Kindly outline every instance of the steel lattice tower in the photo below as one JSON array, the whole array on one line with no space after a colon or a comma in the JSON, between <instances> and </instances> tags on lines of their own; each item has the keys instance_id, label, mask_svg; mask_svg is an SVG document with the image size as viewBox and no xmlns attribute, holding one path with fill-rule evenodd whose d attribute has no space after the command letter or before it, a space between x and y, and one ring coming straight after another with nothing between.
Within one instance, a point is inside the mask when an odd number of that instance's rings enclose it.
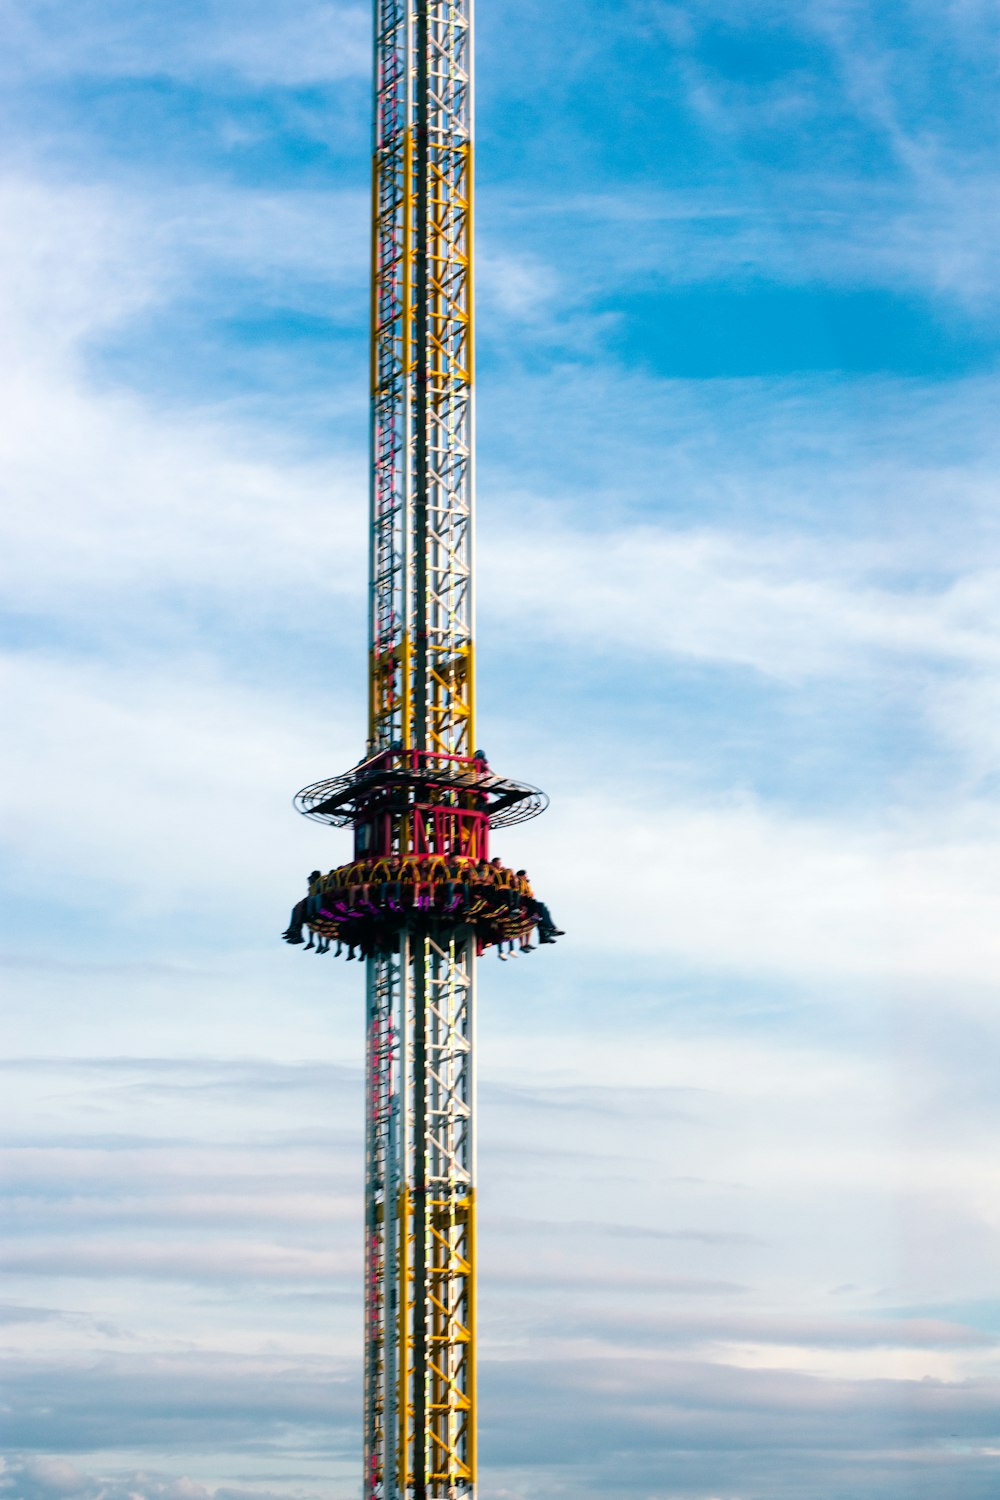
<instances>
[{"instance_id":1,"label":"steel lattice tower","mask_svg":"<svg viewBox=\"0 0 1000 1500\"><path fill-rule=\"evenodd\" d=\"M315 871L285 937L296 943L307 926L310 947L358 946L366 958L366 1112L364 1500L419 1500L474 1497L476 1472L475 959L488 946L526 946L536 925L547 942L552 923L525 881L489 858L489 830L531 817L546 805L541 792L495 775L476 746L474 709L472 0L375 0L373 212L369 726L367 754L352 772L304 789L296 803L308 817L355 829L354 861L324 876Z\"/></svg>"}]
</instances>

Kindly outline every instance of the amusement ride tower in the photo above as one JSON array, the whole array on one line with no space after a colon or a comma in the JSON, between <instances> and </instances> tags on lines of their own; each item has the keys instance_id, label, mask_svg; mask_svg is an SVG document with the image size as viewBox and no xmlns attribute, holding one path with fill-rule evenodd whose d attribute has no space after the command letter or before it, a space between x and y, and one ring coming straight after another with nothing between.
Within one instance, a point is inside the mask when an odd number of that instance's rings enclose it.
<instances>
[{"instance_id":1,"label":"amusement ride tower","mask_svg":"<svg viewBox=\"0 0 1000 1500\"><path fill-rule=\"evenodd\" d=\"M345 951L366 960L366 1112L364 1500L472 1500L476 1483L475 960L491 946L503 957L561 935L526 879L490 857L489 832L533 817L547 805L540 791L494 774L476 743L474 724L473 561L472 0L375 0L369 718L367 753L350 773L304 788L295 803L311 819L354 830L354 860L326 874L316 871L284 937L320 953Z\"/></svg>"}]
</instances>

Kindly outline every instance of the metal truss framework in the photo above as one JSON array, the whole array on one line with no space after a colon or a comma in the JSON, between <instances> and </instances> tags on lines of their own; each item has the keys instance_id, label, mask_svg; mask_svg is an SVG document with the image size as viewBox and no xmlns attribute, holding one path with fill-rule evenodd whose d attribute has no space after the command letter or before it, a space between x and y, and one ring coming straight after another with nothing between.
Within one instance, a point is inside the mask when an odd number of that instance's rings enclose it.
<instances>
[{"instance_id":1,"label":"metal truss framework","mask_svg":"<svg viewBox=\"0 0 1000 1500\"><path fill-rule=\"evenodd\" d=\"M373 203L371 639L369 751L397 747L472 755L473 683L472 451L473 436L471 0L376 0Z\"/></svg>"},{"instance_id":2,"label":"metal truss framework","mask_svg":"<svg viewBox=\"0 0 1000 1500\"><path fill-rule=\"evenodd\" d=\"M472 0L375 0L375 125L373 190L372 429L369 753L424 751L435 757L471 757L474 751L472 277ZM367 959L367 1168L365 1272L365 1500L469 1500L475 1493L474 940L459 927L449 936L405 932L396 952ZM391 839L400 857L414 852L414 818L398 816Z\"/></svg>"},{"instance_id":3,"label":"metal truss framework","mask_svg":"<svg viewBox=\"0 0 1000 1500\"><path fill-rule=\"evenodd\" d=\"M368 959L365 1281L365 1443L364 1496L421 1499L475 1495L475 1270L473 945L469 940L441 942L411 934L403 938L399 955Z\"/></svg>"}]
</instances>

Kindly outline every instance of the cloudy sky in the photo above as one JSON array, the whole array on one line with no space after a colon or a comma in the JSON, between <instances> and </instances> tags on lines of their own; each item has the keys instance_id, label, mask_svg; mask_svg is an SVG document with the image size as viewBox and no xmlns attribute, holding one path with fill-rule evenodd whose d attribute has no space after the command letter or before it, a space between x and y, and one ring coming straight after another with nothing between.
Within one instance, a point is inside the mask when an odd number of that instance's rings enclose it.
<instances>
[{"instance_id":1,"label":"cloudy sky","mask_svg":"<svg viewBox=\"0 0 1000 1500\"><path fill-rule=\"evenodd\" d=\"M1000 848L998 16L993 0L481 0L479 17L480 737L498 768L547 788L553 809L499 846L531 872L569 936L511 968L484 961L481 986L482 1500L993 1500L1000 1487L1000 1115L997 1092ZM3 1171L4 1500L354 1500L359 1488L361 973L277 940L308 868L340 862L345 838L295 819L293 790L354 763L363 746L368 78L367 9L310 0L0 0L0 357L5 736Z\"/></svg>"}]
</instances>

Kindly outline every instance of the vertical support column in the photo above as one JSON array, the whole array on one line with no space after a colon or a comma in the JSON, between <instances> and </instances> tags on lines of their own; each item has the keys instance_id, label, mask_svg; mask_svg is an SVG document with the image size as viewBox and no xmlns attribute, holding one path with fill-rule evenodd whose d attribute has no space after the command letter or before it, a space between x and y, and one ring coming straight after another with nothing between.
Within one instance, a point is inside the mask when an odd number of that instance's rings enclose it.
<instances>
[{"instance_id":1,"label":"vertical support column","mask_svg":"<svg viewBox=\"0 0 1000 1500\"><path fill-rule=\"evenodd\" d=\"M418 376L415 397L415 545L420 637L423 748L467 756L473 754L473 295L472 0L416 0L416 141L417 151L415 273L418 291L416 334Z\"/></svg>"},{"instance_id":2,"label":"vertical support column","mask_svg":"<svg viewBox=\"0 0 1000 1500\"><path fill-rule=\"evenodd\" d=\"M366 1188L364 1258L364 1472L362 1493L366 1500L396 1500L395 1432L397 1427L396 1396L398 1385L398 1286L397 1281L400 1172L399 1130L401 1114L398 1021L403 1001L404 967L396 955L368 959L366 967L366 1118L365 1141Z\"/></svg>"},{"instance_id":3,"label":"vertical support column","mask_svg":"<svg viewBox=\"0 0 1000 1500\"><path fill-rule=\"evenodd\" d=\"M475 747L473 639L472 0L375 0L375 121L373 151L372 422L369 751L416 750L471 756ZM475 1480L474 1095L473 1056L474 944L461 932L434 940L414 931L403 936L400 954L369 960L366 1257L365 1500L473 1500ZM416 853L410 819L394 813L392 845L401 855Z\"/></svg>"},{"instance_id":4,"label":"vertical support column","mask_svg":"<svg viewBox=\"0 0 1000 1500\"><path fill-rule=\"evenodd\" d=\"M472 1497L475 1483L475 1178L473 1036L475 947L468 939L443 942L423 938L413 941L412 960L414 979L411 1018L414 1043L407 1125L413 1167L412 1264L408 1322L412 1335L413 1365L406 1405L413 1416L409 1431L409 1495L416 1499Z\"/></svg>"},{"instance_id":5,"label":"vertical support column","mask_svg":"<svg viewBox=\"0 0 1000 1500\"><path fill-rule=\"evenodd\" d=\"M411 65L413 0L374 0L374 90L371 337L371 447L369 648L369 752L387 749L395 742L410 744L411 642L409 567L412 481L413 309L412 267L413 257L413 83Z\"/></svg>"},{"instance_id":6,"label":"vertical support column","mask_svg":"<svg viewBox=\"0 0 1000 1500\"><path fill-rule=\"evenodd\" d=\"M474 1035L474 943L469 939L440 941L413 936L405 938L400 955L368 960L367 1202L365 1236L365 1500L472 1500L476 1467Z\"/></svg>"},{"instance_id":7,"label":"vertical support column","mask_svg":"<svg viewBox=\"0 0 1000 1500\"><path fill-rule=\"evenodd\" d=\"M473 281L472 0L376 0L373 186L371 588L369 742L373 751L394 745L468 755L473 752Z\"/></svg>"}]
</instances>

